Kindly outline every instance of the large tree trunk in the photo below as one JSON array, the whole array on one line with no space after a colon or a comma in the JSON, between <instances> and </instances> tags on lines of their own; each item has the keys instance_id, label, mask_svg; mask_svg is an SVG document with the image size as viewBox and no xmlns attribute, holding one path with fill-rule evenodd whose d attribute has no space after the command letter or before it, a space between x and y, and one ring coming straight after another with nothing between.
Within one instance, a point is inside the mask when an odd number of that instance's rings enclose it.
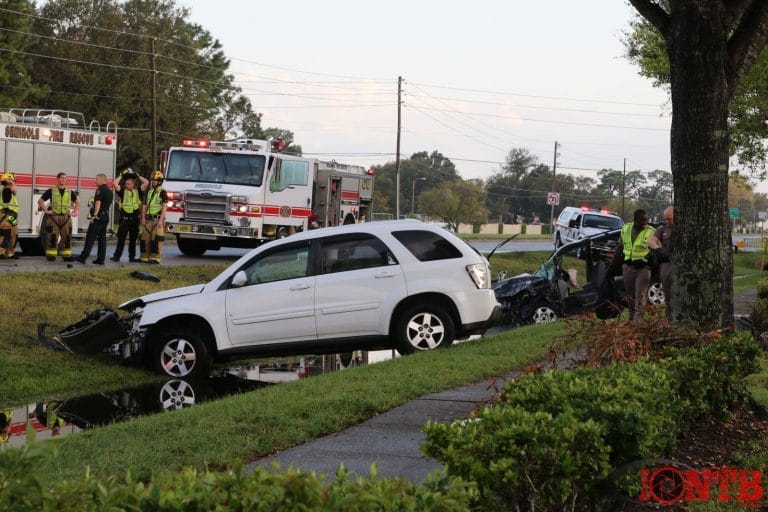
<instances>
[{"instance_id":1,"label":"large tree trunk","mask_svg":"<svg viewBox=\"0 0 768 512\"><path fill-rule=\"evenodd\" d=\"M731 233L727 207L729 143L727 118L730 95L727 72L728 55L727 51L728 31L721 2L678 2L675 8L693 12L674 12L670 17L668 47L671 69L671 89L673 109L671 136L671 169L673 174L675 219L672 243L673 284L671 297L673 317L676 321L695 323L710 328L729 326L732 321L732 270Z\"/></svg>"}]
</instances>

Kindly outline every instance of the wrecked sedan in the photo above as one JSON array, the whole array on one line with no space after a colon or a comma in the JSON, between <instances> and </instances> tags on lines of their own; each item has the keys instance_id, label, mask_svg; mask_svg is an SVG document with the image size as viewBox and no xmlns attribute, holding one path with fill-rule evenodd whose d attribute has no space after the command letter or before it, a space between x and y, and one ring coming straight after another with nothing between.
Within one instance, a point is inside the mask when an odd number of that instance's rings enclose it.
<instances>
[{"instance_id":1,"label":"wrecked sedan","mask_svg":"<svg viewBox=\"0 0 768 512\"><path fill-rule=\"evenodd\" d=\"M588 311L595 311L600 318L616 317L624 306L623 280L620 274L608 275L608 268L618 242L620 230L613 230L559 246L534 274L524 274L494 282L492 287L502 308L501 325L519 325L549 323L560 317L577 314Z\"/></svg>"},{"instance_id":2,"label":"wrecked sedan","mask_svg":"<svg viewBox=\"0 0 768 512\"><path fill-rule=\"evenodd\" d=\"M147 363L159 372L174 377L205 377L212 361L259 355L316 354L362 349L397 348L402 354L448 346L456 339L482 332L499 320L501 309L490 286L490 271L487 260L459 237L445 230L417 221L387 221L313 230L270 242L248 253L208 283L149 294L118 306L128 314L121 317L108 310L97 312L54 338L58 343L76 353L91 352L112 342L122 357Z\"/></svg>"}]
</instances>

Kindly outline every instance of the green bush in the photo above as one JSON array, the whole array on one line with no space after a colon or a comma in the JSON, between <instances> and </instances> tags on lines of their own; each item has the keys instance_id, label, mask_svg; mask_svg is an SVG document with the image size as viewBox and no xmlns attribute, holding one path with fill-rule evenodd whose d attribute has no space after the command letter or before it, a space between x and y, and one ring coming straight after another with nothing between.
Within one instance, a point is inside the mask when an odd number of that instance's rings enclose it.
<instances>
[{"instance_id":1,"label":"green bush","mask_svg":"<svg viewBox=\"0 0 768 512\"><path fill-rule=\"evenodd\" d=\"M750 319L753 325L754 332L760 334L768 331L768 299L760 298L751 306Z\"/></svg>"},{"instance_id":2,"label":"green bush","mask_svg":"<svg viewBox=\"0 0 768 512\"><path fill-rule=\"evenodd\" d=\"M759 299L768 299L768 278L761 278L757 283L757 294Z\"/></svg>"},{"instance_id":3,"label":"green bush","mask_svg":"<svg viewBox=\"0 0 768 512\"><path fill-rule=\"evenodd\" d=\"M552 226L549 224L543 224L541 227L541 234L544 235L550 235L552 230Z\"/></svg>"},{"instance_id":4,"label":"green bush","mask_svg":"<svg viewBox=\"0 0 768 512\"><path fill-rule=\"evenodd\" d=\"M504 395L497 405L486 409L476 418L445 425L427 423L425 452L445 463L448 473L477 483L481 503L510 509L529 510L562 510L566 503L587 507L596 496L597 487L613 467L646 458L658 458L670 452L680 432L701 415L725 410L736 401L746 396L745 377L757 369L758 344L748 335L736 335L693 348L676 351L655 362L617 363L600 369L582 368L571 371L551 371L528 375L506 386Z\"/></svg>"},{"instance_id":5,"label":"green bush","mask_svg":"<svg viewBox=\"0 0 768 512\"><path fill-rule=\"evenodd\" d=\"M259 468L249 475L244 475L241 469L224 472L199 472L190 469L156 476L150 481L143 481L130 474L124 479L108 478L86 475L82 480L62 482L51 488L40 478L36 468L44 462L45 452L38 448L20 450L0 449L0 510L19 512L89 512L121 510L148 510L161 512L214 511L279 511L290 510L313 511L418 511L427 510L439 512L466 511L475 493L473 486L455 479L433 477L418 487L404 479L380 479L373 471L370 477L351 479L341 467L335 479L328 484L313 473L303 473L295 470L275 471Z\"/></svg>"}]
</instances>

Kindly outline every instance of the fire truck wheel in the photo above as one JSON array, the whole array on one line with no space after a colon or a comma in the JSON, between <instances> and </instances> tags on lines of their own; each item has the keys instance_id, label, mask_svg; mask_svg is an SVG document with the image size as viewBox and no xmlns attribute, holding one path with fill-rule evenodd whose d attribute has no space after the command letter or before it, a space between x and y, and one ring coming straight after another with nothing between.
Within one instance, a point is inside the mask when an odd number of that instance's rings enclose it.
<instances>
[{"instance_id":1,"label":"fire truck wheel","mask_svg":"<svg viewBox=\"0 0 768 512\"><path fill-rule=\"evenodd\" d=\"M393 337L397 345L397 349L401 354L405 354L447 347L452 344L455 336L454 323L449 313L438 305L414 305L401 312L394 323Z\"/></svg>"},{"instance_id":2,"label":"fire truck wheel","mask_svg":"<svg viewBox=\"0 0 768 512\"><path fill-rule=\"evenodd\" d=\"M183 238L178 238L177 245L179 249L184 255L193 256L201 256L207 251L207 247L203 241L191 239Z\"/></svg>"},{"instance_id":3,"label":"fire truck wheel","mask_svg":"<svg viewBox=\"0 0 768 512\"><path fill-rule=\"evenodd\" d=\"M178 326L174 326L155 337L151 345L150 354L152 365L155 370L169 377L193 379L207 377L210 365L209 355L205 344L199 336L190 329Z\"/></svg>"},{"instance_id":4,"label":"fire truck wheel","mask_svg":"<svg viewBox=\"0 0 768 512\"><path fill-rule=\"evenodd\" d=\"M284 226L283 226L279 228L278 228L276 232L276 236L274 236L278 239L281 239L285 238L290 235L289 228Z\"/></svg>"},{"instance_id":5,"label":"fire truck wheel","mask_svg":"<svg viewBox=\"0 0 768 512\"><path fill-rule=\"evenodd\" d=\"M38 238L23 238L18 240L22 253L26 256L40 256L44 254L43 247L40 242Z\"/></svg>"},{"instance_id":6,"label":"fire truck wheel","mask_svg":"<svg viewBox=\"0 0 768 512\"><path fill-rule=\"evenodd\" d=\"M355 224L356 222L355 218L351 215L347 215L344 220L343 224L346 225L351 224Z\"/></svg>"}]
</instances>

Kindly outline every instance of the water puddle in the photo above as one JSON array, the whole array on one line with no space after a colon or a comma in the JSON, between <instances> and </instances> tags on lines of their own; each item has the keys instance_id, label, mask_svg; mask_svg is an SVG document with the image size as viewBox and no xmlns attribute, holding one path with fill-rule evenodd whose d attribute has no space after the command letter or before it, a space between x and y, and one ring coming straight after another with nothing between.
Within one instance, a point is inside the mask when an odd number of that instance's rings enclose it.
<instances>
[{"instance_id":1,"label":"water puddle","mask_svg":"<svg viewBox=\"0 0 768 512\"><path fill-rule=\"evenodd\" d=\"M36 441L65 436L98 426L129 420L146 415L162 413L185 408L231 395L254 391L275 384L289 382L317 375L391 359L395 354L391 349L371 352L359 351L342 354L310 356L300 356L266 362L216 369L208 380L188 381L173 379L168 381L85 395L73 398L34 403L19 407L0 407L0 446L20 447L26 445L28 428L34 430Z\"/></svg>"}]
</instances>

